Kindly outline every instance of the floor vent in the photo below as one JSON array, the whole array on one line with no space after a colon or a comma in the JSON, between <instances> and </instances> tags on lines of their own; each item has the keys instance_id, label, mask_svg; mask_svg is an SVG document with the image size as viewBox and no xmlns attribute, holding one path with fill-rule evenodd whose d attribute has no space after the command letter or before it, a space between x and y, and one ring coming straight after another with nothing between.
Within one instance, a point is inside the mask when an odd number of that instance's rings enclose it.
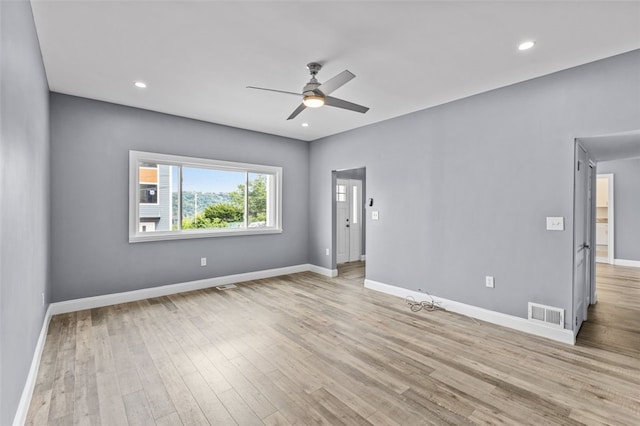
<instances>
[{"instance_id":1,"label":"floor vent","mask_svg":"<svg viewBox=\"0 0 640 426\"><path fill-rule=\"evenodd\" d=\"M564 310L559 308L539 304L528 302L528 319L530 320L550 327L564 329Z\"/></svg>"},{"instance_id":2,"label":"floor vent","mask_svg":"<svg viewBox=\"0 0 640 426\"><path fill-rule=\"evenodd\" d=\"M221 285L216 287L217 289L223 291L221 290L226 290L236 288L236 285L232 284L227 284L225 285Z\"/></svg>"}]
</instances>

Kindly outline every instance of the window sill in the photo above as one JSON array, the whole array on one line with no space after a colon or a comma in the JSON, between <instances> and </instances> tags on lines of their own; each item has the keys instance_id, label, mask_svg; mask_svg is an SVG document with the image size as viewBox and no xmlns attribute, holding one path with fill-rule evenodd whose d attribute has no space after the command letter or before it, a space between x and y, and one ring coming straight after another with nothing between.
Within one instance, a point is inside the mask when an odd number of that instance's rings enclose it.
<instances>
[{"instance_id":1,"label":"window sill","mask_svg":"<svg viewBox=\"0 0 640 426\"><path fill-rule=\"evenodd\" d=\"M158 232L151 232L144 234L129 235L129 243L136 243L157 241L175 240L220 237L244 236L255 235L278 234L283 232L281 228L258 228L256 229L247 229L239 230L235 229L225 230L219 230L208 232L204 231Z\"/></svg>"}]
</instances>

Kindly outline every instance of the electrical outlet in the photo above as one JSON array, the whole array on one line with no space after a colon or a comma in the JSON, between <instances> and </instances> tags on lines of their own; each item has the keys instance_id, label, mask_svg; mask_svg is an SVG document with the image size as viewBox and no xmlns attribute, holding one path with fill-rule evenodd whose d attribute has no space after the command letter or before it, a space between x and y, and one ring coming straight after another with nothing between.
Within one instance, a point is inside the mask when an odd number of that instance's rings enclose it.
<instances>
[{"instance_id":1,"label":"electrical outlet","mask_svg":"<svg viewBox=\"0 0 640 426\"><path fill-rule=\"evenodd\" d=\"M330 249L328 248L326 248L325 253L326 256L329 256L330 254Z\"/></svg>"},{"instance_id":2,"label":"electrical outlet","mask_svg":"<svg viewBox=\"0 0 640 426\"><path fill-rule=\"evenodd\" d=\"M201 258L200 266L201 265L203 267L207 265L207 259L208 258L205 257Z\"/></svg>"},{"instance_id":3,"label":"electrical outlet","mask_svg":"<svg viewBox=\"0 0 640 426\"><path fill-rule=\"evenodd\" d=\"M379 211L372 211L372 220L379 220Z\"/></svg>"},{"instance_id":4,"label":"electrical outlet","mask_svg":"<svg viewBox=\"0 0 640 426\"><path fill-rule=\"evenodd\" d=\"M486 287L490 288L494 288L494 277L492 276L486 276L485 279L485 283Z\"/></svg>"}]
</instances>

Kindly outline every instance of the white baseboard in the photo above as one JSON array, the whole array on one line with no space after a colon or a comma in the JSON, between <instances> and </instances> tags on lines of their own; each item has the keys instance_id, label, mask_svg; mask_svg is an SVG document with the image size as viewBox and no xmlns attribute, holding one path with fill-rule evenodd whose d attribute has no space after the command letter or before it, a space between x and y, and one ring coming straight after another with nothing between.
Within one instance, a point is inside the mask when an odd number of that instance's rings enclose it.
<instances>
[{"instance_id":1,"label":"white baseboard","mask_svg":"<svg viewBox=\"0 0 640 426\"><path fill-rule=\"evenodd\" d=\"M330 269L322 267L315 265L309 265L309 271L312 272L328 277L334 277L338 276L338 272L337 269Z\"/></svg>"},{"instance_id":2,"label":"white baseboard","mask_svg":"<svg viewBox=\"0 0 640 426\"><path fill-rule=\"evenodd\" d=\"M366 261L366 255L361 255L360 257L360 261Z\"/></svg>"},{"instance_id":3,"label":"white baseboard","mask_svg":"<svg viewBox=\"0 0 640 426\"><path fill-rule=\"evenodd\" d=\"M38 339L29 371L13 422L13 426L23 426L26 421L30 403L36 383L38 370L40 365L41 357L43 352L49 325L52 314L51 311L51 305L49 305L44 318L40 334Z\"/></svg>"},{"instance_id":4,"label":"white baseboard","mask_svg":"<svg viewBox=\"0 0 640 426\"><path fill-rule=\"evenodd\" d=\"M618 259L614 259L614 265L619 266L636 267L640 268L640 261L632 260Z\"/></svg>"},{"instance_id":5,"label":"white baseboard","mask_svg":"<svg viewBox=\"0 0 640 426\"><path fill-rule=\"evenodd\" d=\"M124 303L169 295L179 293L247 281L267 278L295 273L311 271L315 272L316 265L304 264L286 267L231 275L187 282L118 293L84 298L52 303L50 307L52 315L72 312L117 304Z\"/></svg>"},{"instance_id":6,"label":"white baseboard","mask_svg":"<svg viewBox=\"0 0 640 426\"><path fill-rule=\"evenodd\" d=\"M431 295L435 301L440 303L440 306L446 310L502 326L521 331L538 336L573 345L575 344L575 336L572 330L551 328L531 322L526 319L450 300ZM389 285L371 280L365 279L365 287L374 290L395 296L403 298L410 296L417 300L422 300L426 297L424 293Z\"/></svg>"}]
</instances>

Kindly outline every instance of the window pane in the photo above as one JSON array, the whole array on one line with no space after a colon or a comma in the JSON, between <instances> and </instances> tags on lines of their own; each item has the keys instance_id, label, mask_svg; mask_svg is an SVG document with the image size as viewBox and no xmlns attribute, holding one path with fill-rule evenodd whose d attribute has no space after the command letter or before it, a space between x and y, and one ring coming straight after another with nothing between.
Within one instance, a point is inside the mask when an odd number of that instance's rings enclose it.
<instances>
[{"instance_id":1,"label":"window pane","mask_svg":"<svg viewBox=\"0 0 640 426\"><path fill-rule=\"evenodd\" d=\"M153 184L140 184L140 203L147 204L156 204L158 200L158 189L157 185Z\"/></svg>"},{"instance_id":2,"label":"window pane","mask_svg":"<svg viewBox=\"0 0 640 426\"><path fill-rule=\"evenodd\" d=\"M352 222L355 224L359 223L358 222L358 192L358 188L355 184L353 187L352 204Z\"/></svg>"},{"instance_id":3,"label":"window pane","mask_svg":"<svg viewBox=\"0 0 640 426\"><path fill-rule=\"evenodd\" d=\"M341 202L345 202L346 200L346 185L338 184L340 185L336 185L336 201Z\"/></svg>"},{"instance_id":4,"label":"window pane","mask_svg":"<svg viewBox=\"0 0 640 426\"><path fill-rule=\"evenodd\" d=\"M268 197L269 189L271 185L272 176L268 174L249 173L248 210L248 226L251 228L272 226L271 216L271 212L267 201Z\"/></svg>"},{"instance_id":5,"label":"window pane","mask_svg":"<svg viewBox=\"0 0 640 426\"><path fill-rule=\"evenodd\" d=\"M225 171L206 168L185 167L182 170L182 229L244 228L244 218L245 214L244 197L246 178L246 172Z\"/></svg>"}]
</instances>

